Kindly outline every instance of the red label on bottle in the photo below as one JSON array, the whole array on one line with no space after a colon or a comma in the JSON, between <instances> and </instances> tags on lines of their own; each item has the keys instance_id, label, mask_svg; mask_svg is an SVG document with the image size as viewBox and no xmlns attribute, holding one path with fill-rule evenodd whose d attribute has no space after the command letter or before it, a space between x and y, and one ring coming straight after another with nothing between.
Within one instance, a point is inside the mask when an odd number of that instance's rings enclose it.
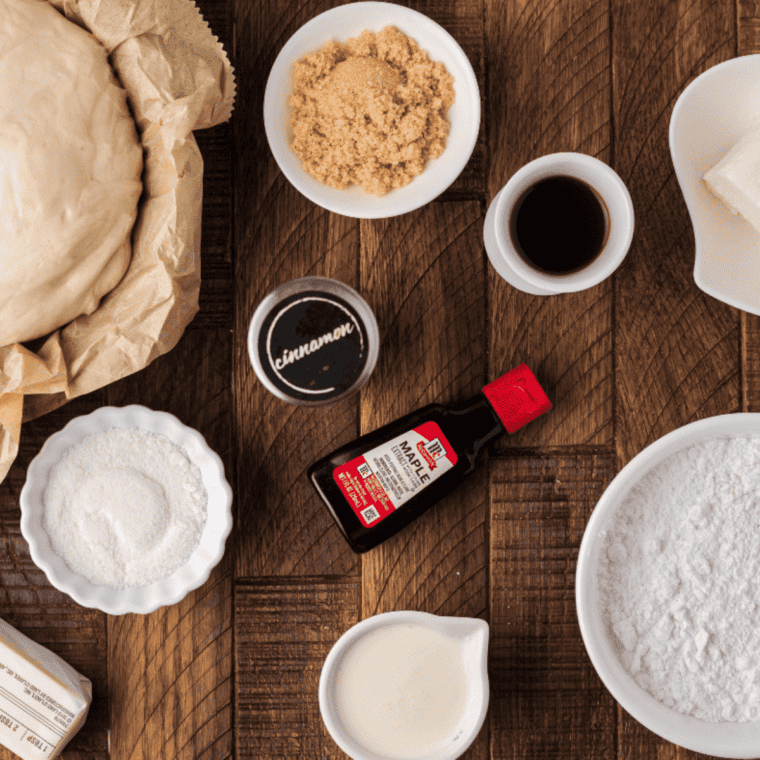
<instances>
[{"instance_id":1,"label":"red label on bottle","mask_svg":"<svg viewBox=\"0 0 760 760\"><path fill-rule=\"evenodd\" d=\"M333 475L336 483L364 527L373 527L454 466L457 461L456 453L437 423L429 421L374 448L335 469Z\"/></svg>"}]
</instances>

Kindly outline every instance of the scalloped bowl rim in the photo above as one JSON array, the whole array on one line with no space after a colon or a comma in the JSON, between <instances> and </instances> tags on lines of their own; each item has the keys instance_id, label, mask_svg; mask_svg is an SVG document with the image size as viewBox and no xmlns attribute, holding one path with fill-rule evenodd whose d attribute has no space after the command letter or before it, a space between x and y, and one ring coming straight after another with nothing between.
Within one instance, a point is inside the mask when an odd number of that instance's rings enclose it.
<instances>
[{"instance_id":1,"label":"scalloped bowl rim","mask_svg":"<svg viewBox=\"0 0 760 760\"><path fill-rule=\"evenodd\" d=\"M439 24L418 11L391 3L371 1L345 4L325 11L304 24L290 37L276 58L268 77L264 99L264 126L270 148L280 169L293 186L312 202L332 212L355 218L387 218L410 212L433 200L452 184L470 159L478 137L481 111L479 87L471 63L457 41ZM394 189L382 197L371 196L355 185L343 190L329 187L308 175L291 148L290 108L287 101L292 88L292 64L303 55L317 51L327 42L334 39L344 40L357 35L365 29L376 32L386 25L394 25L414 40L435 61L442 61L455 79L455 101L447 113L451 127L445 152L438 159L430 160L422 173L403 188Z\"/></svg>"},{"instance_id":2,"label":"scalloped bowl rim","mask_svg":"<svg viewBox=\"0 0 760 760\"><path fill-rule=\"evenodd\" d=\"M694 280L699 288L713 297L737 308L760 315L760 289L750 287L760 279L760 236L745 219L731 213L722 201L710 193L702 180L702 175L723 157L760 115L760 54L735 57L711 67L694 79L682 92L675 104L669 124L669 147L678 182L686 203L694 232L695 248ZM751 104L758 103L756 111Z\"/></svg>"},{"instance_id":3,"label":"scalloped bowl rim","mask_svg":"<svg viewBox=\"0 0 760 760\"><path fill-rule=\"evenodd\" d=\"M614 698L630 715L647 728L666 740L690 750L725 758L760 757L760 721L749 723L709 722L679 713L664 705L639 686L630 674L625 670L615 654L596 602L595 586L599 551L604 533L615 511L634 486L666 457L693 445L709 440L753 434L760 435L760 413L736 413L714 416L687 424L663 436L645 448L620 471L605 490L595 507L585 529L577 560L575 599L579 624L585 647L597 673Z\"/></svg>"},{"instance_id":4,"label":"scalloped bowl rim","mask_svg":"<svg viewBox=\"0 0 760 760\"><path fill-rule=\"evenodd\" d=\"M44 571L51 585L70 596L81 605L115 615L130 613L146 614L160 607L177 603L191 591L203 585L224 554L226 540L232 529L232 490L225 478L222 460L208 445L200 433L184 424L172 414L138 405L123 407L102 407L89 414L76 417L47 439L41 450L29 465L26 481L21 492L21 532L28 543L33 562ZM208 495L207 518L199 544L185 563L167 577L143 586L134 586L121 589L95 584L71 570L53 549L42 524L43 507L42 498L50 470L68 448L81 442L86 436L105 431L112 428L134 429L164 435L185 451L189 458L199 469Z\"/></svg>"}]
</instances>

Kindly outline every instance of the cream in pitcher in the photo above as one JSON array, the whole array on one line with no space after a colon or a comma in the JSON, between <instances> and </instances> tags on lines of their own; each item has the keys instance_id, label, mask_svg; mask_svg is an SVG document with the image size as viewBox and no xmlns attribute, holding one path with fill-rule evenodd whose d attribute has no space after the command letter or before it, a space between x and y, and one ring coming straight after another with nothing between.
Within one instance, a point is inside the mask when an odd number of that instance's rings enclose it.
<instances>
[{"instance_id":1,"label":"cream in pitcher","mask_svg":"<svg viewBox=\"0 0 760 760\"><path fill-rule=\"evenodd\" d=\"M374 616L357 624L342 636L326 659L320 683L320 705L327 728L340 747L354 760L419 760L452 760L461 756L474 739L483 723L488 703L488 684L486 670L488 625L477 619L446 617L411 611L399 611Z\"/></svg>"}]
</instances>

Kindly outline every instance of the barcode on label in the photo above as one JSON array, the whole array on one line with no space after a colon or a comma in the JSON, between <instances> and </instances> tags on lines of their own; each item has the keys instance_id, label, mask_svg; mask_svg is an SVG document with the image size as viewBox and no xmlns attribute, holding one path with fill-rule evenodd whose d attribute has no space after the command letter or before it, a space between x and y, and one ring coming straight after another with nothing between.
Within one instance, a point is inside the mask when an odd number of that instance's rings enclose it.
<instances>
[{"instance_id":1,"label":"barcode on label","mask_svg":"<svg viewBox=\"0 0 760 760\"><path fill-rule=\"evenodd\" d=\"M357 467L357 471L361 477L365 479L369 477L372 473L370 466L366 463L362 463Z\"/></svg>"},{"instance_id":2,"label":"barcode on label","mask_svg":"<svg viewBox=\"0 0 760 760\"><path fill-rule=\"evenodd\" d=\"M445 454L445 450L438 438L436 438L424 444L427 451L434 459L444 455Z\"/></svg>"},{"instance_id":3,"label":"barcode on label","mask_svg":"<svg viewBox=\"0 0 760 760\"><path fill-rule=\"evenodd\" d=\"M367 523L370 523L378 519L380 516L374 507L370 506L362 511L362 515Z\"/></svg>"}]
</instances>

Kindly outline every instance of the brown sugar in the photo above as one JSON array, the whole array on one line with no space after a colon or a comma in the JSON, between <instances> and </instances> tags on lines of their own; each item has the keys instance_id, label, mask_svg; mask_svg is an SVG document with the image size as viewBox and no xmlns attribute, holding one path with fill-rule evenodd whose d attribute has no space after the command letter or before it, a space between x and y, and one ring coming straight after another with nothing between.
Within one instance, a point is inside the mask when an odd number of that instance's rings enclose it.
<instances>
[{"instance_id":1,"label":"brown sugar","mask_svg":"<svg viewBox=\"0 0 760 760\"><path fill-rule=\"evenodd\" d=\"M307 173L329 186L343 189L355 184L371 194L383 195L392 189L403 187L423 171L427 162L440 156L444 151L449 130L446 113L454 101L453 79L442 63L431 61L415 42L393 27L386 27L376 34L367 30L343 43L329 42L318 52L304 56L294 64L294 91L290 99L293 148Z\"/></svg>"}]
</instances>

